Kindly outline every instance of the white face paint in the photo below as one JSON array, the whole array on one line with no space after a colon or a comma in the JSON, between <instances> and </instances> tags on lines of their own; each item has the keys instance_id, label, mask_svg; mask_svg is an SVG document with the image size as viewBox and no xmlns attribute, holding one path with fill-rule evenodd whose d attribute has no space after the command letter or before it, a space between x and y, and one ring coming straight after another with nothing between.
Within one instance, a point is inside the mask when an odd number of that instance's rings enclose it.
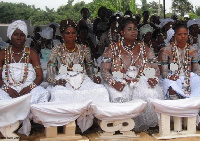
<instances>
[{"instance_id":1,"label":"white face paint","mask_svg":"<svg viewBox=\"0 0 200 141\"><path fill-rule=\"evenodd\" d=\"M83 67L79 64L74 64L73 67L73 71L79 72L83 71Z\"/></svg>"},{"instance_id":2,"label":"white face paint","mask_svg":"<svg viewBox=\"0 0 200 141\"><path fill-rule=\"evenodd\" d=\"M176 63L171 63L170 66L170 70L173 72L177 70L178 70L178 64Z\"/></svg>"},{"instance_id":3,"label":"white face paint","mask_svg":"<svg viewBox=\"0 0 200 141\"><path fill-rule=\"evenodd\" d=\"M119 71L116 71L112 72L113 77L115 77L119 79L122 79L123 77L123 73L122 73Z\"/></svg>"},{"instance_id":4,"label":"white face paint","mask_svg":"<svg viewBox=\"0 0 200 141\"><path fill-rule=\"evenodd\" d=\"M59 69L59 74L66 74L67 72L67 66L62 64Z\"/></svg>"},{"instance_id":5,"label":"white face paint","mask_svg":"<svg viewBox=\"0 0 200 141\"><path fill-rule=\"evenodd\" d=\"M143 71L146 78L155 78L155 69L153 68L144 68L144 71Z\"/></svg>"}]
</instances>

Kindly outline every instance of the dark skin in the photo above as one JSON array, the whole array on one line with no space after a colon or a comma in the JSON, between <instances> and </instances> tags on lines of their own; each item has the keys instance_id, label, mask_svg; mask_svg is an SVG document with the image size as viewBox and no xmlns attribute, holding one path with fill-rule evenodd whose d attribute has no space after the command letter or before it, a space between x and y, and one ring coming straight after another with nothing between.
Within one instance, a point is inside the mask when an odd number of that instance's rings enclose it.
<instances>
[{"instance_id":1,"label":"dark skin","mask_svg":"<svg viewBox=\"0 0 200 141\"><path fill-rule=\"evenodd\" d=\"M67 28L66 28L62 34L61 34L64 40L64 43L67 49L70 51L74 50L76 42L74 41L76 41L77 33L76 29L73 27L69 27ZM60 79L56 81L56 85L60 85L65 86L67 82L65 79ZM98 84L102 83L101 82L101 78L99 77L95 77L94 75L94 79L93 81Z\"/></svg>"},{"instance_id":2,"label":"dark skin","mask_svg":"<svg viewBox=\"0 0 200 141\"><path fill-rule=\"evenodd\" d=\"M137 27L132 23L129 23L124 29L120 31L121 34L124 38L125 45L133 45L135 40L136 40L138 33ZM117 80L113 86L116 90L121 91L124 89L125 86L126 85L118 81ZM148 81L147 81L151 88L155 88L154 87L157 83L157 81L153 78L149 78ZM134 53L138 52L140 51L140 47L138 43L135 48L131 51ZM126 82L128 82L129 83L138 81L136 79L132 79ZM120 45L121 50L122 48L122 53L125 52L126 52ZM121 72L124 73L126 72Z\"/></svg>"},{"instance_id":3,"label":"dark skin","mask_svg":"<svg viewBox=\"0 0 200 141\"><path fill-rule=\"evenodd\" d=\"M24 44L26 40L26 36L25 35L21 30L17 29L13 32L13 33L11 37L12 47L12 51L14 51L16 53L22 52L23 49L24 51ZM24 88L19 92L10 87L8 88L7 93L8 93L10 97L14 98L18 97L22 95L24 95L30 92L31 90L30 86L28 86ZM29 63L33 65L33 67L40 65L41 65L40 62L39 57L36 51L35 51L31 49L30 52L30 61ZM35 70L36 74L36 78L33 82L37 85L40 85L43 79L43 73L41 68ZM2 50L0 52L0 67L4 67L3 66L5 62L5 52L6 51ZM16 62L19 62L21 58L22 54L22 53L18 55L17 54L13 54L13 56ZM2 78L2 70L0 70L0 88L4 83L4 82ZM24 62L24 60L23 58L21 62ZM9 61L13 63L11 60ZM11 59L11 56L10 57Z\"/></svg>"}]
</instances>

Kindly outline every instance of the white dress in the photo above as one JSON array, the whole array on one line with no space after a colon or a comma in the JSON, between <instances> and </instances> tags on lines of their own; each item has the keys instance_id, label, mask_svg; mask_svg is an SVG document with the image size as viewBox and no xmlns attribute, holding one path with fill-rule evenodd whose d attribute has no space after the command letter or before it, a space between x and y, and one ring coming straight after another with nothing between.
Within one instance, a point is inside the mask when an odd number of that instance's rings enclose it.
<instances>
[{"instance_id":1,"label":"white dress","mask_svg":"<svg viewBox=\"0 0 200 141\"><path fill-rule=\"evenodd\" d=\"M40 86L38 86L36 87L30 91L31 97L30 104L35 104L39 103L48 102L50 96L48 91L42 87ZM22 80L22 79L24 72L24 64L26 63L10 63L9 66L10 66L9 69L11 73L9 73L9 79L12 84L13 80L18 81ZM12 88L18 92L19 92L24 88L33 83L34 79L36 78L36 74L34 69L32 65L33 64L28 64L28 76L24 84L18 85L20 86L9 86ZM29 118L31 118L31 114L29 114L29 115L23 122L23 129L22 133L29 135L31 128L31 127L30 123ZM6 92L1 89L0 90L0 100L8 100L12 99L7 92ZM8 83L9 82L5 81L5 64L3 67L2 79L4 80L4 83L8 85Z\"/></svg>"},{"instance_id":2,"label":"white dress","mask_svg":"<svg viewBox=\"0 0 200 141\"><path fill-rule=\"evenodd\" d=\"M58 102L60 101L68 103L78 103L75 105L83 103L83 101L87 101L90 100L93 102L109 102L109 95L106 88L101 84L97 84L92 81L87 75L83 76L85 77L81 85L82 78L82 74L80 74L76 77L72 78L70 78L71 86L69 83L68 84L67 82L65 87L60 85L54 86L56 87L50 87L50 85L47 89L50 91L51 95L51 102ZM81 116L77 117L77 123L79 126L82 132L83 132L93 125L93 116L91 113L90 109L88 108L86 113L83 113ZM57 74L56 79L60 79L61 78L66 79L66 75L58 75ZM71 85L76 85L78 85L79 89L73 89ZM72 112L73 110L73 105L72 107Z\"/></svg>"}]
</instances>

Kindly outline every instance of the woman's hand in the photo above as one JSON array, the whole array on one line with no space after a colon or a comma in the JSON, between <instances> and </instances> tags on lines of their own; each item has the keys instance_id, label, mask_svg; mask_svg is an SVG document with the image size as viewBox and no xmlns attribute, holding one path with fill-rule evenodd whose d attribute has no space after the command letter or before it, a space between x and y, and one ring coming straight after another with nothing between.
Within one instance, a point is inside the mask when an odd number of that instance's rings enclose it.
<instances>
[{"instance_id":1,"label":"woman's hand","mask_svg":"<svg viewBox=\"0 0 200 141\"><path fill-rule=\"evenodd\" d=\"M8 93L10 97L15 98L20 96L18 92L12 88L10 87L8 87L7 93Z\"/></svg>"},{"instance_id":2,"label":"woman's hand","mask_svg":"<svg viewBox=\"0 0 200 141\"><path fill-rule=\"evenodd\" d=\"M169 91L169 95L175 95L177 93L172 89L171 85L168 90Z\"/></svg>"},{"instance_id":3,"label":"woman's hand","mask_svg":"<svg viewBox=\"0 0 200 141\"><path fill-rule=\"evenodd\" d=\"M20 96L30 93L31 89L30 86L28 86L24 88L19 92L19 96Z\"/></svg>"},{"instance_id":4,"label":"woman's hand","mask_svg":"<svg viewBox=\"0 0 200 141\"><path fill-rule=\"evenodd\" d=\"M151 88L154 88L155 86L158 82L156 79L157 78L149 78L147 81Z\"/></svg>"},{"instance_id":5,"label":"woman's hand","mask_svg":"<svg viewBox=\"0 0 200 141\"><path fill-rule=\"evenodd\" d=\"M138 79L133 78L134 79L125 79L125 80L129 85L132 81L133 83L138 81L136 80Z\"/></svg>"},{"instance_id":6,"label":"woman's hand","mask_svg":"<svg viewBox=\"0 0 200 141\"><path fill-rule=\"evenodd\" d=\"M101 79L98 75L97 78L95 75L93 80L94 82L95 83L100 84L101 83Z\"/></svg>"},{"instance_id":7,"label":"woman's hand","mask_svg":"<svg viewBox=\"0 0 200 141\"><path fill-rule=\"evenodd\" d=\"M125 86L125 84L119 81L115 81L115 84L113 86L116 90L121 92L121 90L122 92Z\"/></svg>"},{"instance_id":8,"label":"woman's hand","mask_svg":"<svg viewBox=\"0 0 200 141\"><path fill-rule=\"evenodd\" d=\"M60 79L56 81L56 85L60 85L65 87L65 86L67 82L65 79Z\"/></svg>"},{"instance_id":9,"label":"woman's hand","mask_svg":"<svg viewBox=\"0 0 200 141\"><path fill-rule=\"evenodd\" d=\"M175 80L179 79L179 76L175 75L177 74L172 74L174 75L171 75L170 80L177 81Z\"/></svg>"}]
</instances>

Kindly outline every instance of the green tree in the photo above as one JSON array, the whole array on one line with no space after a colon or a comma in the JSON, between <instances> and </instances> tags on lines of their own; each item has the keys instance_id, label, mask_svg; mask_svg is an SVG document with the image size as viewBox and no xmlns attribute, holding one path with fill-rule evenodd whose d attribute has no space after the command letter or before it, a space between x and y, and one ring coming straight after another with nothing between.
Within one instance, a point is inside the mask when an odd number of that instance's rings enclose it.
<instances>
[{"instance_id":1,"label":"green tree","mask_svg":"<svg viewBox=\"0 0 200 141\"><path fill-rule=\"evenodd\" d=\"M187 0L173 0L172 3L172 12L177 14L181 14L179 15L184 16L184 14L192 12L194 13L193 9L193 5Z\"/></svg>"},{"instance_id":2,"label":"green tree","mask_svg":"<svg viewBox=\"0 0 200 141\"><path fill-rule=\"evenodd\" d=\"M196 7L195 8L195 14L198 16L200 16L200 6Z\"/></svg>"},{"instance_id":3,"label":"green tree","mask_svg":"<svg viewBox=\"0 0 200 141\"><path fill-rule=\"evenodd\" d=\"M144 12L144 11L148 11L149 9L148 10L148 5L146 0L141 0L142 4L141 10Z\"/></svg>"}]
</instances>

